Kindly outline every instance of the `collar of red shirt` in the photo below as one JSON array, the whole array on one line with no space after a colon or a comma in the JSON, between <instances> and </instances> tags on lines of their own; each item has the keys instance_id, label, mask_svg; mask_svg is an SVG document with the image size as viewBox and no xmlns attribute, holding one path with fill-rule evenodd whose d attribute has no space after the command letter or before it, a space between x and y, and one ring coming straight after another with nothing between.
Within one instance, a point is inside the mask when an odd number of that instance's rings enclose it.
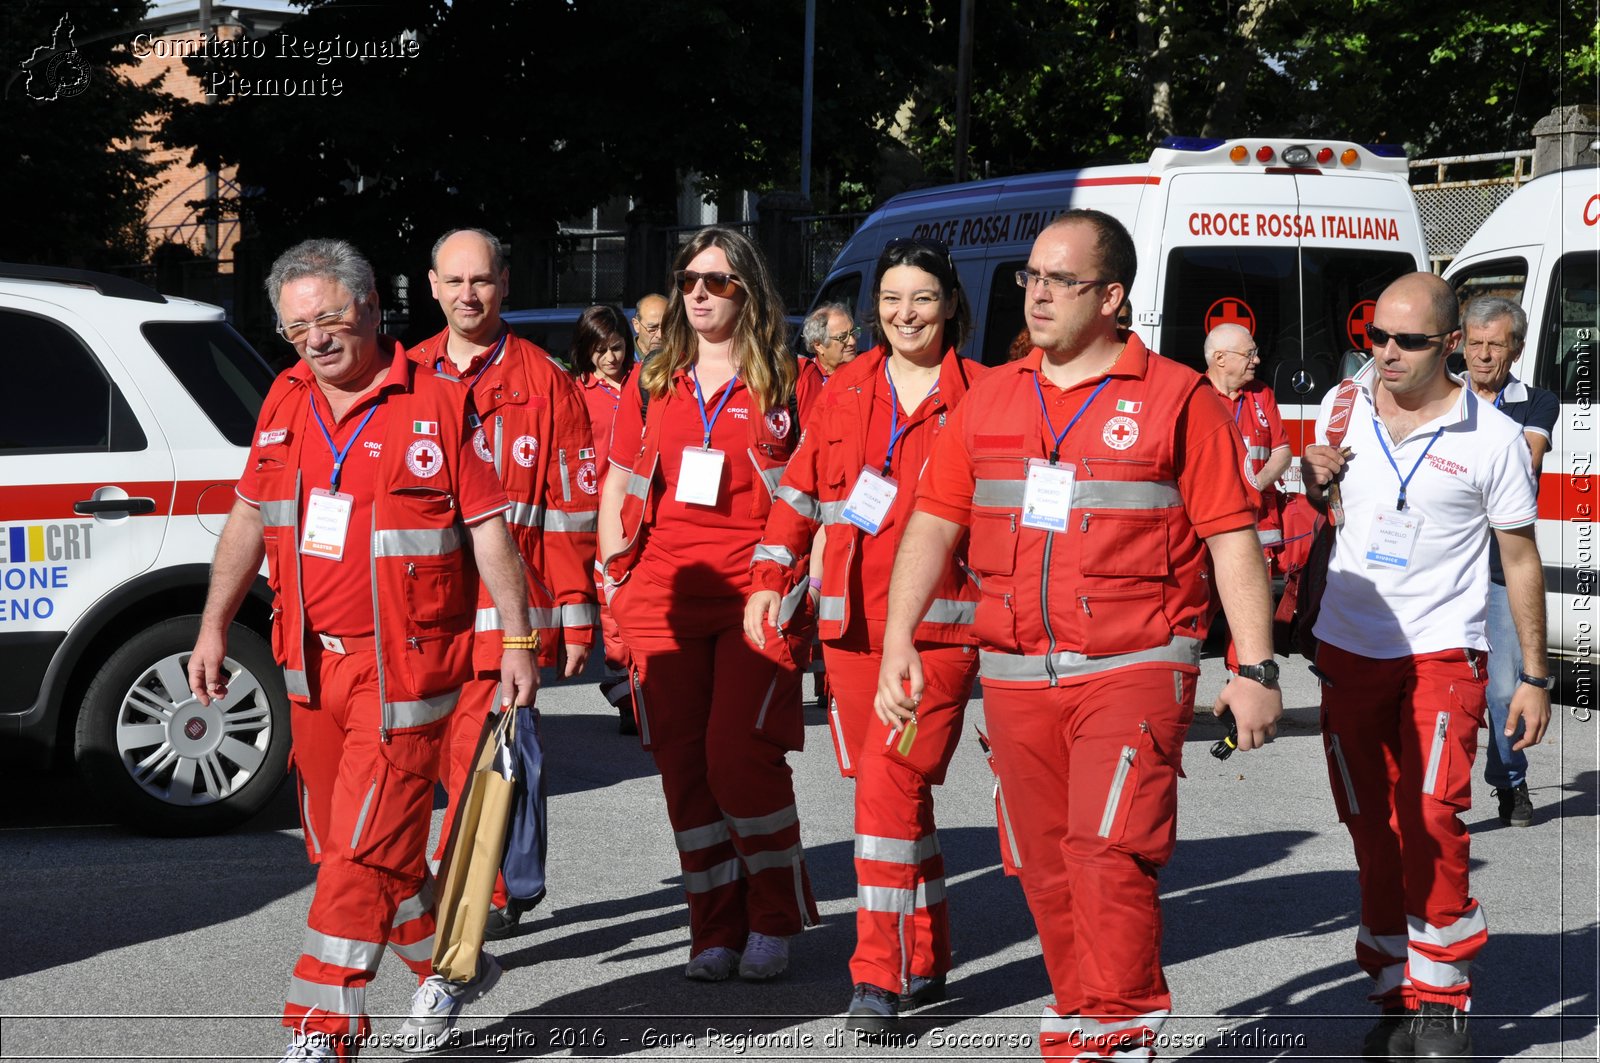
<instances>
[{"instance_id":1,"label":"collar of red shirt","mask_svg":"<svg viewBox=\"0 0 1600 1063\"><path fill-rule=\"evenodd\" d=\"M1136 333L1120 332L1126 346L1105 374L1109 377L1142 378L1146 372L1150 353ZM1042 348L1034 347L1028 354L1012 364L1019 370L1039 373L1043 356Z\"/></svg>"}]
</instances>

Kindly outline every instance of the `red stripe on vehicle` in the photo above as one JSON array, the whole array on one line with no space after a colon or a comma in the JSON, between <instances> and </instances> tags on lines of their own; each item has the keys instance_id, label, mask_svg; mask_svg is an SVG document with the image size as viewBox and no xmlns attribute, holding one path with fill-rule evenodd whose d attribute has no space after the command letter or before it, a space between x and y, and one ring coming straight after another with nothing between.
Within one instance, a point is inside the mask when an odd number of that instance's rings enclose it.
<instances>
[{"instance_id":1,"label":"red stripe on vehicle","mask_svg":"<svg viewBox=\"0 0 1600 1063\"><path fill-rule=\"evenodd\" d=\"M93 519L74 511L74 503L91 499L97 489L115 486L124 491L128 497L146 497L155 500L155 511L141 516L166 517L172 515L225 514L231 511L235 498L233 481L197 480L193 481L96 482L73 484L0 485L0 522L9 522Z\"/></svg>"}]
</instances>

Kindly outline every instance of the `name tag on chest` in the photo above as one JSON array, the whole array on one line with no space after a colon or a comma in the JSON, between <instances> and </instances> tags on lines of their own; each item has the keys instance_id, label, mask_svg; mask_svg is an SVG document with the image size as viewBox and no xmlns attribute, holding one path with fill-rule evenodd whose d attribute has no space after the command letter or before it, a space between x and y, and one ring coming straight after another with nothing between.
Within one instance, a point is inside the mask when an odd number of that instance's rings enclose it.
<instances>
[{"instance_id":1,"label":"name tag on chest","mask_svg":"<svg viewBox=\"0 0 1600 1063\"><path fill-rule=\"evenodd\" d=\"M1380 511L1374 518L1365 555L1366 567L1408 570L1423 521L1421 515L1408 511Z\"/></svg>"},{"instance_id":2,"label":"name tag on chest","mask_svg":"<svg viewBox=\"0 0 1600 1063\"><path fill-rule=\"evenodd\" d=\"M1023 500L1022 527L1048 531L1065 531L1070 517L1074 470L1072 465L1053 465L1042 459L1029 459Z\"/></svg>"},{"instance_id":3,"label":"name tag on chest","mask_svg":"<svg viewBox=\"0 0 1600 1063\"><path fill-rule=\"evenodd\" d=\"M307 507L300 550L304 554L334 561L342 560L354 500L352 495L332 492L321 489L312 489Z\"/></svg>"},{"instance_id":4,"label":"name tag on chest","mask_svg":"<svg viewBox=\"0 0 1600 1063\"><path fill-rule=\"evenodd\" d=\"M875 535L880 531L890 512L898 493L897 482L868 467L863 467L843 509L843 518L870 535Z\"/></svg>"},{"instance_id":5,"label":"name tag on chest","mask_svg":"<svg viewBox=\"0 0 1600 1063\"><path fill-rule=\"evenodd\" d=\"M719 450L690 446L683 451L675 497L676 501L688 504L715 506L718 500L725 453Z\"/></svg>"}]
</instances>

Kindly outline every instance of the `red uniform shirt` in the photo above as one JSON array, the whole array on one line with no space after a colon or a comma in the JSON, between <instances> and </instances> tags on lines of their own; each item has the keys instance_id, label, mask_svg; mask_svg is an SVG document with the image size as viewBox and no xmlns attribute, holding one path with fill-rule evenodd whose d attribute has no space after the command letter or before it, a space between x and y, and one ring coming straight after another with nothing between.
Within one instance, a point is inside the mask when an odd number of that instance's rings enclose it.
<instances>
[{"instance_id":1,"label":"red uniform shirt","mask_svg":"<svg viewBox=\"0 0 1600 1063\"><path fill-rule=\"evenodd\" d=\"M320 386L307 389L318 414L313 416L309 402L290 431L302 434L300 512L306 512L313 489L328 490L335 458L318 425L319 415L338 449L350 448L341 468L339 492L353 497L342 558L337 561L311 554L301 553L302 581L308 630L344 636L372 635L373 611L370 540L373 499L378 488L377 473L389 412L387 396L406 389L409 371L397 343L381 336L382 350L393 358L382 384L336 420ZM475 524L507 510L510 506L491 465L481 460L467 441L457 458L461 492L456 504L466 523ZM260 491L255 470L260 458L258 437L235 492L242 500L259 508ZM303 362L290 372L311 374Z\"/></svg>"},{"instance_id":2,"label":"red uniform shirt","mask_svg":"<svg viewBox=\"0 0 1600 1063\"><path fill-rule=\"evenodd\" d=\"M606 469L610 451L612 428L623 392L628 391L637 396L637 386L630 366L621 386L616 387L603 377L595 373L585 374L577 379L577 383L585 403L591 422L594 444L596 468Z\"/></svg>"}]
</instances>

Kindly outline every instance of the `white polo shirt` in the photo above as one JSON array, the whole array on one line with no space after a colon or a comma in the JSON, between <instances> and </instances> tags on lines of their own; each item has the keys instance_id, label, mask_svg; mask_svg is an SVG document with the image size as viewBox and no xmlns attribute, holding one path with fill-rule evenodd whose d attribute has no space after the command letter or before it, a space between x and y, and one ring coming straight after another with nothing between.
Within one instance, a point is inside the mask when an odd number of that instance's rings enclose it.
<instances>
[{"instance_id":1,"label":"white polo shirt","mask_svg":"<svg viewBox=\"0 0 1600 1063\"><path fill-rule=\"evenodd\" d=\"M1354 379L1359 388L1343 445L1353 451L1341 483L1345 522L1339 530L1315 633L1318 640L1365 657L1388 659L1460 647L1488 650L1485 625L1491 528L1510 529L1532 525L1538 519L1530 451L1520 426L1477 397L1464 381L1457 404L1442 417L1419 427L1398 444L1390 443L1371 402L1376 363L1369 363ZM1422 519L1404 568L1369 559L1369 552L1393 558L1393 549L1370 550L1379 513L1395 514L1402 478L1409 475L1404 514ZM1324 398L1316 424L1316 441L1326 443L1326 426L1337 388ZM1384 442L1395 464L1385 457Z\"/></svg>"}]
</instances>

